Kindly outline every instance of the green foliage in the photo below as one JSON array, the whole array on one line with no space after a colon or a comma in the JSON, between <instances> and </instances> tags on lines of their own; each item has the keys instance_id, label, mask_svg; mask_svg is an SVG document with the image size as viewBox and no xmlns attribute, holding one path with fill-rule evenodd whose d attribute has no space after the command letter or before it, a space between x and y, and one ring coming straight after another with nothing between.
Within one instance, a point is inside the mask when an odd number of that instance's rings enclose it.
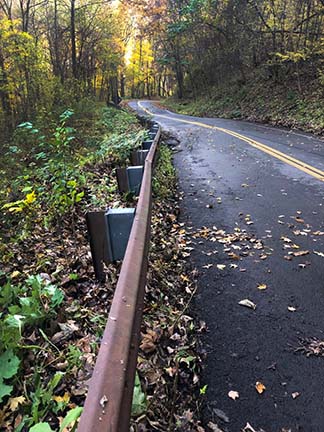
<instances>
[{"instance_id":1,"label":"green foliage","mask_svg":"<svg viewBox=\"0 0 324 432\"><path fill-rule=\"evenodd\" d=\"M118 161L124 165L133 147L139 144L143 135L134 116L123 111L94 104L95 112L88 116L94 120L90 130L82 124L82 114L66 110L55 122L50 115L47 126L26 121L18 127L15 139L7 149L13 165L19 166L15 173L0 177L0 207L5 211L0 236L4 232L8 242L0 244L6 264L6 269L12 276L7 279L1 271L0 305L0 401L9 406L8 396L15 397L23 392L23 401L16 410L24 417L17 430L52 430L57 422L48 419L63 416L70 405L70 393L61 394L65 384L61 373L52 374L52 358L63 355L67 361L65 381L72 378L83 363L81 350L75 345L63 346L61 354L50 339L64 299L63 291L40 276L31 276L22 282L21 275L31 273L36 268L49 274L56 269L48 263L48 257L38 258L38 253L25 255L27 248L37 247L37 242L51 239L47 232L54 233L58 216L63 217L68 212L77 217L92 201L107 204L107 199L116 200L116 182L113 175L114 164ZM105 316L94 312L86 318L94 333L100 338L106 321ZM81 408L76 408L68 412L62 424L76 430L76 421L81 412ZM78 269L70 267L66 273L72 284L79 279ZM99 170L94 164L103 165L107 176L102 178L98 175ZM20 261L15 260L16 250L24 257ZM28 144L28 155L23 146L24 139ZM76 318L85 319L83 311ZM93 350L97 349L96 342L91 342ZM64 256L61 250L55 256ZM15 264L10 271L10 261ZM23 371L20 363L28 369Z\"/></svg>"},{"instance_id":2,"label":"green foliage","mask_svg":"<svg viewBox=\"0 0 324 432\"><path fill-rule=\"evenodd\" d=\"M71 345L68 346L68 351L66 355L66 358L68 362L68 369L70 370L75 367L79 368L82 366L82 362L81 359L82 353L80 349L77 346Z\"/></svg>"},{"instance_id":3,"label":"green foliage","mask_svg":"<svg viewBox=\"0 0 324 432\"><path fill-rule=\"evenodd\" d=\"M44 422L42 422L33 426L30 430L30 432L53 432L53 430L48 423Z\"/></svg>"},{"instance_id":4,"label":"green foliage","mask_svg":"<svg viewBox=\"0 0 324 432\"><path fill-rule=\"evenodd\" d=\"M0 333L1 337L0 346L0 351L18 348L23 336L23 331L26 326L36 326L53 317L56 315L56 310L61 304L64 298L63 292L54 285L48 284L39 276L30 276L25 283L15 286L8 282L0 289L0 305L2 312L0 316Z\"/></svg>"},{"instance_id":5,"label":"green foliage","mask_svg":"<svg viewBox=\"0 0 324 432\"><path fill-rule=\"evenodd\" d=\"M135 381L132 404L132 416L138 416L142 414L146 411L147 407L147 401L145 393L142 391L141 384L138 374L136 372Z\"/></svg>"},{"instance_id":6,"label":"green foliage","mask_svg":"<svg viewBox=\"0 0 324 432\"><path fill-rule=\"evenodd\" d=\"M204 385L201 389L200 387L200 395L205 395L207 391L208 385Z\"/></svg>"},{"instance_id":7,"label":"green foliage","mask_svg":"<svg viewBox=\"0 0 324 432\"><path fill-rule=\"evenodd\" d=\"M4 397L10 395L13 389L13 385L8 385L3 381L9 379L15 376L18 370L20 363L19 358L15 355L11 349L4 352L0 357L0 404Z\"/></svg>"},{"instance_id":8,"label":"green foliage","mask_svg":"<svg viewBox=\"0 0 324 432\"><path fill-rule=\"evenodd\" d=\"M155 195L161 198L167 198L171 196L174 192L176 185L176 174L175 169L172 163L172 151L165 145L159 145L159 151L158 160L153 179L153 191Z\"/></svg>"},{"instance_id":9,"label":"green foliage","mask_svg":"<svg viewBox=\"0 0 324 432\"><path fill-rule=\"evenodd\" d=\"M68 412L62 422L60 428L58 432L63 432L67 427L71 427L70 432L74 432L76 429L77 425L77 421L81 415L84 408L80 407L75 407ZM31 428L29 432L54 432L53 430L48 423L44 422L40 422L42 423L38 423Z\"/></svg>"},{"instance_id":10,"label":"green foliage","mask_svg":"<svg viewBox=\"0 0 324 432\"><path fill-rule=\"evenodd\" d=\"M33 381L35 390L30 393L30 398L32 403L31 410L31 417L30 421L32 425L44 419L46 415L50 410L54 408L56 403L53 399L54 392L57 387L65 374L61 372L56 372L55 374L47 384L43 384L41 380L41 374L36 372L33 378Z\"/></svg>"},{"instance_id":11,"label":"green foliage","mask_svg":"<svg viewBox=\"0 0 324 432\"><path fill-rule=\"evenodd\" d=\"M75 407L69 411L63 420L63 421L59 430L59 432L63 432L65 428L73 426L72 427L71 432L75 431L76 429L77 424L76 423L80 416L81 416L83 409L82 407Z\"/></svg>"}]
</instances>

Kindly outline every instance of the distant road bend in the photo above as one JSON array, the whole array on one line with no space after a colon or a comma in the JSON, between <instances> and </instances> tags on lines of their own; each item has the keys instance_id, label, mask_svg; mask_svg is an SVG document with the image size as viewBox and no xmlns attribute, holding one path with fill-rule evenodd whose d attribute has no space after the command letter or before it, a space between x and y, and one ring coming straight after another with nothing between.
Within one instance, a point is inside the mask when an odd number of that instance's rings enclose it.
<instances>
[{"instance_id":1,"label":"distant road bend","mask_svg":"<svg viewBox=\"0 0 324 432\"><path fill-rule=\"evenodd\" d=\"M207 384L207 403L203 414L205 425L211 421L223 432L260 432L324 432L324 188L324 142L311 135L247 122L212 118L199 118L176 114L161 108L149 101L134 102L129 105L139 113L152 115L165 131L176 137L180 143L174 158L179 177L179 187L183 194L181 205L181 217L193 247L191 262L199 271L198 289L193 308L199 319L205 321L208 331L202 340L207 353L201 385ZM228 394L234 390L240 396L234 400ZM266 389L259 394L257 383L262 383ZM246 307L245 299L253 303L256 309ZM245 428L248 422L254 429Z\"/></svg>"}]
</instances>

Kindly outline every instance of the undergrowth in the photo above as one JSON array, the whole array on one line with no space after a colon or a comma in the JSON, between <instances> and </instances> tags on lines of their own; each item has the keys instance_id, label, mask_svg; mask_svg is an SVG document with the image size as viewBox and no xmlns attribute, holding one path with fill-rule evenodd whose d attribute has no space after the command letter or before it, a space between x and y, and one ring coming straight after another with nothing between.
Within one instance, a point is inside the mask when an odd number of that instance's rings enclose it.
<instances>
[{"instance_id":1,"label":"undergrowth","mask_svg":"<svg viewBox=\"0 0 324 432\"><path fill-rule=\"evenodd\" d=\"M318 88L318 84L306 82L302 93L288 82L280 83L255 77L244 84L236 81L219 86L207 88L205 93L195 98L180 101L172 99L166 100L163 104L179 113L202 117L218 117L234 119L245 119L256 122L261 122L305 131L317 134L323 135L324 125L324 112L322 100L323 89Z\"/></svg>"},{"instance_id":2,"label":"undergrowth","mask_svg":"<svg viewBox=\"0 0 324 432\"><path fill-rule=\"evenodd\" d=\"M6 145L0 173L0 205L3 216L0 232L1 273L0 278L0 430L12 431L50 432L76 429L76 421L81 413L87 382L90 377L106 319L107 303L101 299L112 295L112 287L94 282L85 224L85 213L90 210L119 205L124 198L118 194L114 171L115 167L128 162L131 150L140 144L145 132L132 113L92 103L89 113L67 109L56 120L49 118L48 125L41 121L37 125L27 121L19 126L10 143ZM116 282L118 265L108 269L111 286Z\"/></svg>"}]
</instances>

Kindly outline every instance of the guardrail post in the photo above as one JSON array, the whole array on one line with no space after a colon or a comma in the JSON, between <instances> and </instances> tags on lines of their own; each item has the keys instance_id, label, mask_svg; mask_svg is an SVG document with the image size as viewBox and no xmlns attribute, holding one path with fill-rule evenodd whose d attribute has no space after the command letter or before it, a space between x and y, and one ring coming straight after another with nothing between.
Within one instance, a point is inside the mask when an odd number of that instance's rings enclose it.
<instances>
[{"instance_id":1,"label":"guardrail post","mask_svg":"<svg viewBox=\"0 0 324 432\"><path fill-rule=\"evenodd\" d=\"M116 209L110 209L105 213L106 223L106 227L107 243L109 246L108 252L110 261L122 260L124 257L128 242L135 214L135 208L118 208Z\"/></svg>"},{"instance_id":2,"label":"guardrail post","mask_svg":"<svg viewBox=\"0 0 324 432\"><path fill-rule=\"evenodd\" d=\"M125 193L129 191L128 179L127 174L127 169L125 168L117 168L116 170L116 174L119 192L121 193Z\"/></svg>"},{"instance_id":3,"label":"guardrail post","mask_svg":"<svg viewBox=\"0 0 324 432\"><path fill-rule=\"evenodd\" d=\"M91 252L95 275L96 279L100 281L105 281L105 276L103 263L109 263L109 250L108 239L106 233L106 226L105 211L99 211L97 212L91 212L87 213L86 218L87 225Z\"/></svg>"},{"instance_id":4,"label":"guardrail post","mask_svg":"<svg viewBox=\"0 0 324 432\"><path fill-rule=\"evenodd\" d=\"M140 191L143 175L144 169L145 168L141 165L138 166L128 167L126 171L127 171L127 175L129 190L137 196L138 196Z\"/></svg>"},{"instance_id":5,"label":"guardrail post","mask_svg":"<svg viewBox=\"0 0 324 432\"><path fill-rule=\"evenodd\" d=\"M147 157L149 150L136 150L138 151L133 151L131 155L131 162L133 166L135 166L144 165L146 157Z\"/></svg>"},{"instance_id":6,"label":"guardrail post","mask_svg":"<svg viewBox=\"0 0 324 432\"><path fill-rule=\"evenodd\" d=\"M117 168L116 171L118 187L120 193L132 192L135 196L139 195L143 174L144 169L142 165L135 166L124 168Z\"/></svg>"},{"instance_id":7,"label":"guardrail post","mask_svg":"<svg viewBox=\"0 0 324 432\"><path fill-rule=\"evenodd\" d=\"M150 150L151 147L153 143L153 140L146 140L144 141L143 141L142 145L142 149L145 150Z\"/></svg>"}]
</instances>

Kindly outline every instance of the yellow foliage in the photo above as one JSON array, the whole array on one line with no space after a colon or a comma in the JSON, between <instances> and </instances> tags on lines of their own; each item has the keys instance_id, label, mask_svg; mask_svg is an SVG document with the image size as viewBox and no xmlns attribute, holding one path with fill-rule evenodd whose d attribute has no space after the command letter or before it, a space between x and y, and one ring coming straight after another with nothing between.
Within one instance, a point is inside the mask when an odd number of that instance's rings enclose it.
<instances>
[{"instance_id":1,"label":"yellow foliage","mask_svg":"<svg viewBox=\"0 0 324 432\"><path fill-rule=\"evenodd\" d=\"M58 403L65 403L65 404L69 403L70 399L70 397L69 393L65 392L63 396L53 396L52 399Z\"/></svg>"},{"instance_id":2,"label":"yellow foliage","mask_svg":"<svg viewBox=\"0 0 324 432\"><path fill-rule=\"evenodd\" d=\"M36 202L36 196L35 191L30 192L32 193L27 194L25 199L24 202L28 205L32 204L35 200Z\"/></svg>"}]
</instances>

